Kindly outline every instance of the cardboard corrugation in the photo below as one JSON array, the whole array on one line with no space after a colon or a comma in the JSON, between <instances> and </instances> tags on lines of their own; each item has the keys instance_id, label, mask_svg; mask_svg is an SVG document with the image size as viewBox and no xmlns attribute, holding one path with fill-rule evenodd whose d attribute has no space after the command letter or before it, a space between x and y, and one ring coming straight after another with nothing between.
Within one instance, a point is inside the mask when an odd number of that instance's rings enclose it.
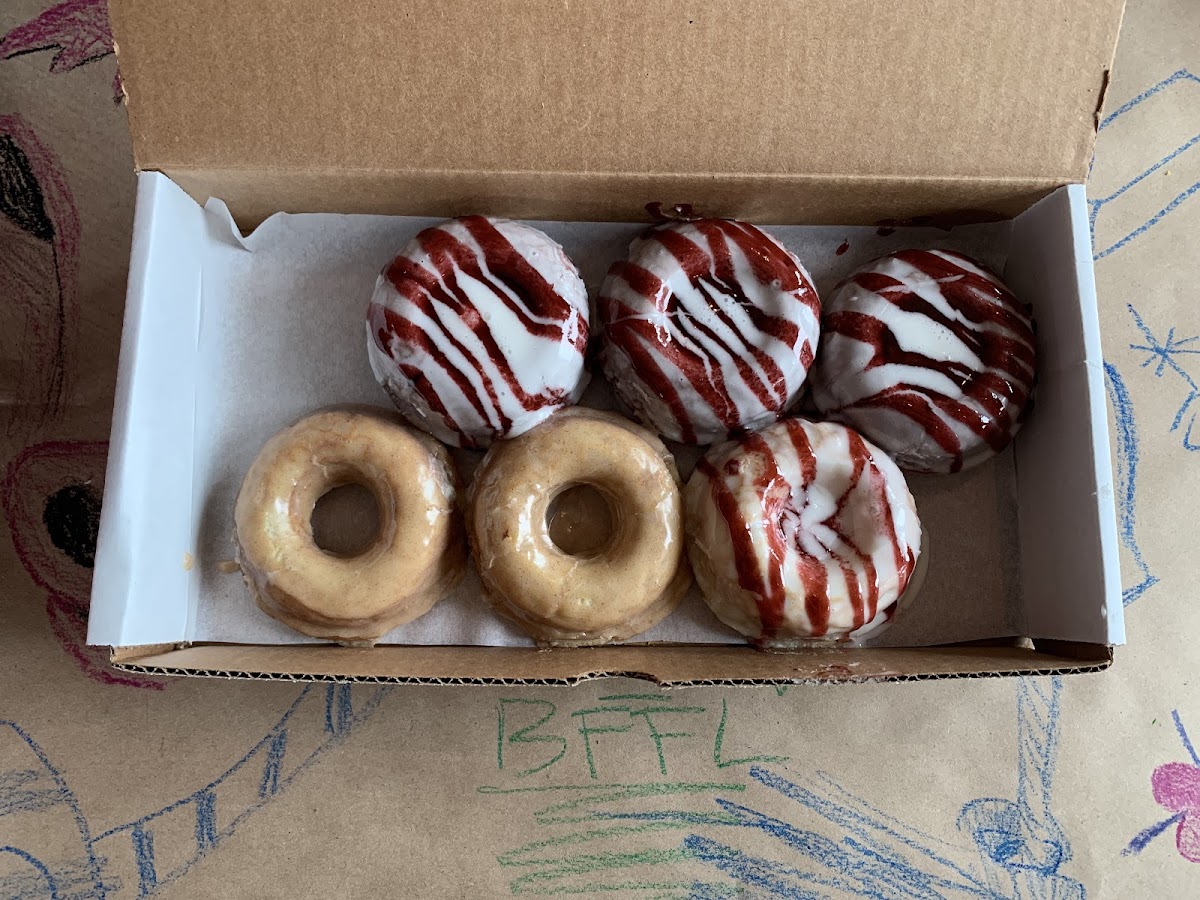
<instances>
[{"instance_id":1,"label":"cardboard corrugation","mask_svg":"<svg viewBox=\"0 0 1200 900\"><path fill-rule=\"evenodd\" d=\"M149 0L109 0L137 167L164 172L198 200L223 197L244 229L277 211L451 215L470 211L527 218L644 221L646 202L691 203L701 212L769 223L852 224L923 217L952 222L1012 216L1056 188L1085 180L1123 8L1123 0L974 4L945 0L891 4L870 0L646 2L639 0L480 0L472 4L252 2L197 0L165 10ZM606 674L632 675L669 685L869 681L1095 671L1111 664L1110 647L1046 642L1039 644L767 654L740 647L644 645L563 651L487 648L182 645L117 648L113 664L129 671L238 677L438 683L569 684Z\"/></svg>"},{"instance_id":2,"label":"cardboard corrugation","mask_svg":"<svg viewBox=\"0 0 1200 900\"><path fill-rule=\"evenodd\" d=\"M1043 650L1014 644L1010 646L980 644L912 650L812 650L799 654L760 652L747 647L695 645L650 645L532 651L520 648L470 648L381 646L368 650L330 646L311 647L251 647L235 645L196 645L167 650L163 647L118 649L112 657L117 668L149 674L186 674L295 680L351 680L451 684L509 684L568 685L608 676L634 677L668 686L824 683L852 683L870 681L900 681L993 675L1053 674L1101 670L1112 662L1111 650L1093 645L1057 645L1050 641Z\"/></svg>"}]
</instances>

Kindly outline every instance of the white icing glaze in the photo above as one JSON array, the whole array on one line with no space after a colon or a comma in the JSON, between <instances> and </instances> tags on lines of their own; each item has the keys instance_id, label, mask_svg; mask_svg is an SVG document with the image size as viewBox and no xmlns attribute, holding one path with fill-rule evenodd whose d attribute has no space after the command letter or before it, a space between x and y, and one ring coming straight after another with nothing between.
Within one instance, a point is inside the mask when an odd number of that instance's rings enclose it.
<instances>
[{"instance_id":1,"label":"white icing glaze","mask_svg":"<svg viewBox=\"0 0 1200 900\"><path fill-rule=\"evenodd\" d=\"M951 472L976 464L1004 448L1016 433L1034 382L1034 338L1028 313L1000 280L964 256L944 251L904 251L873 261L846 279L826 302L821 351L812 377L812 397L821 413L855 427L894 457L903 468L921 472Z\"/></svg>"},{"instance_id":2,"label":"white icing glaze","mask_svg":"<svg viewBox=\"0 0 1200 900\"><path fill-rule=\"evenodd\" d=\"M588 381L584 357L589 330L589 310L586 289L577 269L560 247L542 232L517 222L473 216L448 221L419 234L379 276L367 318L368 355L373 372L404 416L412 423L450 445L485 448L495 439L520 435L549 417L555 410L578 402Z\"/></svg>"},{"instance_id":3,"label":"white icing glaze","mask_svg":"<svg viewBox=\"0 0 1200 900\"><path fill-rule=\"evenodd\" d=\"M883 452L843 425L787 418L758 433L712 448L696 469L685 490L689 557L708 605L722 621L757 642L769 645L860 636L882 624L910 581L921 549L921 525L902 473Z\"/></svg>"},{"instance_id":4,"label":"white icing glaze","mask_svg":"<svg viewBox=\"0 0 1200 900\"><path fill-rule=\"evenodd\" d=\"M798 260L769 235L748 224L724 220L700 220L653 227L631 244L627 260L614 264L603 285L598 302L605 329L604 365L615 392L642 421L670 440L706 444L773 422L796 400L813 359L819 335L819 301L808 274Z\"/></svg>"}]
</instances>

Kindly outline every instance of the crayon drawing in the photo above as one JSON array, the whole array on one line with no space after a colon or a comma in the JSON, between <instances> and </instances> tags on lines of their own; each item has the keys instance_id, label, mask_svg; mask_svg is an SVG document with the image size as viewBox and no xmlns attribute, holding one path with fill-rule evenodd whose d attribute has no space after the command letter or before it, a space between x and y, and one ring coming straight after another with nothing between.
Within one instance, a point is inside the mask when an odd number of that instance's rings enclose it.
<instances>
[{"instance_id":1,"label":"crayon drawing","mask_svg":"<svg viewBox=\"0 0 1200 900\"><path fill-rule=\"evenodd\" d=\"M532 816L542 835L501 854L497 861L508 874L511 894L560 895L626 892L632 896L700 900L707 898L775 896L817 899L835 896L1085 900L1085 886L1062 870L1071 862L1071 847L1052 809L1053 779L1058 751L1061 678L1016 681L1017 711L1016 781L1014 798L985 797L968 801L948 819L958 834L940 838L909 825L842 787L834 776L826 773L797 774L781 760L737 760L720 779L633 783L593 783L479 788L484 797L537 800ZM699 863L708 876L681 880L672 870L684 863ZM738 846L742 836L754 836L755 852ZM770 813L782 796L788 816Z\"/></svg>"},{"instance_id":2,"label":"crayon drawing","mask_svg":"<svg viewBox=\"0 0 1200 900\"><path fill-rule=\"evenodd\" d=\"M1123 855L1138 855L1156 838L1174 826L1176 849L1180 856L1189 862L1200 863L1200 757L1185 728L1178 710L1172 710L1172 720L1183 747L1189 758L1189 762L1170 762L1157 767L1150 778L1153 797L1157 803L1172 814L1138 833L1124 850Z\"/></svg>"},{"instance_id":3,"label":"crayon drawing","mask_svg":"<svg viewBox=\"0 0 1200 900\"><path fill-rule=\"evenodd\" d=\"M1106 384L1115 422L1117 477L1116 493L1119 535L1127 556L1122 563L1123 579L1123 605L1128 606L1139 598L1158 581L1146 562L1136 536L1136 510L1139 455L1139 439L1130 394L1117 368L1112 363L1105 363Z\"/></svg>"},{"instance_id":4,"label":"crayon drawing","mask_svg":"<svg viewBox=\"0 0 1200 900\"><path fill-rule=\"evenodd\" d=\"M8 59L26 54L50 50L55 51L48 70L55 74L68 72L114 53L106 0L66 0L50 7L36 17L14 28L0 38L0 59ZM115 73L112 86L114 102L119 103L122 98L120 75Z\"/></svg>"},{"instance_id":5,"label":"crayon drawing","mask_svg":"<svg viewBox=\"0 0 1200 900\"><path fill-rule=\"evenodd\" d=\"M352 690L350 685L305 686L274 726L246 754L215 779L190 794L134 820L99 830L90 824L66 779L30 735L14 722L0 722L0 754L19 763L0 774L0 880L0 896L14 900L58 898L77 900L110 900L151 896L185 875L197 863L233 835L242 823L292 786L320 758L339 745L371 718L391 689L387 686ZM39 845L23 843L38 834Z\"/></svg>"},{"instance_id":6,"label":"crayon drawing","mask_svg":"<svg viewBox=\"0 0 1200 900\"><path fill-rule=\"evenodd\" d=\"M1139 171L1102 196L1093 196L1089 201L1089 218L1093 241L1094 259L1098 261L1112 255L1147 234L1200 191L1200 132L1185 137L1152 163ZM1186 69L1180 69L1144 91L1104 118L1099 125L1100 134L1136 112L1143 119L1164 114L1157 107L1166 100L1188 105L1184 108L1195 108L1200 97L1200 78ZM1171 173L1175 169L1178 191L1164 206L1154 202L1149 209L1141 209L1141 198L1135 196L1139 190L1149 188L1151 176L1168 177ZM1113 227L1107 227L1106 216L1114 219ZM1089 177L1089 185L1095 182L1094 171ZM1189 99L1180 100L1181 94Z\"/></svg>"},{"instance_id":7,"label":"crayon drawing","mask_svg":"<svg viewBox=\"0 0 1200 900\"><path fill-rule=\"evenodd\" d=\"M10 438L24 436L59 419L67 397L66 361L76 308L78 272L79 218L59 160L19 114L0 115L0 292L7 301L0 308L0 371L5 375L0 400L5 412L0 422Z\"/></svg>"},{"instance_id":8,"label":"crayon drawing","mask_svg":"<svg viewBox=\"0 0 1200 900\"><path fill-rule=\"evenodd\" d=\"M1143 343L1129 345L1131 350L1146 354L1140 366L1145 369L1152 367L1155 377L1160 379L1169 374L1185 391L1182 401L1170 424L1169 431L1173 433L1180 432L1183 448L1192 452L1200 450L1200 429L1195 428L1200 411L1200 387L1184 366L1195 366L1200 369L1200 361L1192 358L1200 356L1200 335L1176 338L1176 328L1170 327L1164 340L1159 341L1131 303L1127 308L1145 339Z\"/></svg>"}]
</instances>

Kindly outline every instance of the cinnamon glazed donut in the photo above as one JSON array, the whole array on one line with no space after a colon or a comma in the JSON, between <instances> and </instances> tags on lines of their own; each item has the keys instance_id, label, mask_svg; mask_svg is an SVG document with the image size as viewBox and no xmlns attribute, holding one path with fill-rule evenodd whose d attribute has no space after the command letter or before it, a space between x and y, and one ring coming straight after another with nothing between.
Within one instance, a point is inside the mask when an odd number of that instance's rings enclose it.
<instances>
[{"instance_id":1,"label":"cinnamon glazed donut","mask_svg":"<svg viewBox=\"0 0 1200 900\"><path fill-rule=\"evenodd\" d=\"M447 450L427 436L410 430L389 415L330 409L310 416L273 436L262 448L244 478L234 507L238 564L261 610L301 633L350 645L372 645L382 634L427 612L458 580L465 567L464 543L455 507L455 478ZM312 515L318 500L333 489L351 483L369 489L378 511L379 526L373 541L362 551L346 557L320 549L313 538Z\"/></svg>"},{"instance_id":2,"label":"cinnamon glazed donut","mask_svg":"<svg viewBox=\"0 0 1200 900\"><path fill-rule=\"evenodd\" d=\"M468 520L473 557L489 602L543 645L586 646L627 639L655 625L676 608L691 581L684 552L681 490L673 458L656 435L620 417L590 409L574 408L560 412L522 437L494 444L475 475L469 498Z\"/></svg>"}]
</instances>

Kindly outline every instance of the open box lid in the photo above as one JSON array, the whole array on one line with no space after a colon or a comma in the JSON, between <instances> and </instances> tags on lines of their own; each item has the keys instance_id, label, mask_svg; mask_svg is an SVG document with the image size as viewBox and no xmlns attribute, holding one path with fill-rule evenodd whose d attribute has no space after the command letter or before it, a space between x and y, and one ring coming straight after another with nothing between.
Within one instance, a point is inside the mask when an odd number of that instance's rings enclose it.
<instances>
[{"instance_id":1,"label":"open box lid","mask_svg":"<svg viewBox=\"0 0 1200 900\"><path fill-rule=\"evenodd\" d=\"M694 203L701 211L768 221L851 222L964 210L1012 214L1060 184L1084 181L1119 27L1124 0L1013 0L1009 2L824 0L802 3L765 0L479 0L445 3L402 1L377 4L195 0L168 8L150 0L109 0L138 169L162 171L200 200L221 195L244 226L281 210L447 215L462 212L501 212L526 218L635 219L648 201Z\"/></svg>"}]
</instances>

